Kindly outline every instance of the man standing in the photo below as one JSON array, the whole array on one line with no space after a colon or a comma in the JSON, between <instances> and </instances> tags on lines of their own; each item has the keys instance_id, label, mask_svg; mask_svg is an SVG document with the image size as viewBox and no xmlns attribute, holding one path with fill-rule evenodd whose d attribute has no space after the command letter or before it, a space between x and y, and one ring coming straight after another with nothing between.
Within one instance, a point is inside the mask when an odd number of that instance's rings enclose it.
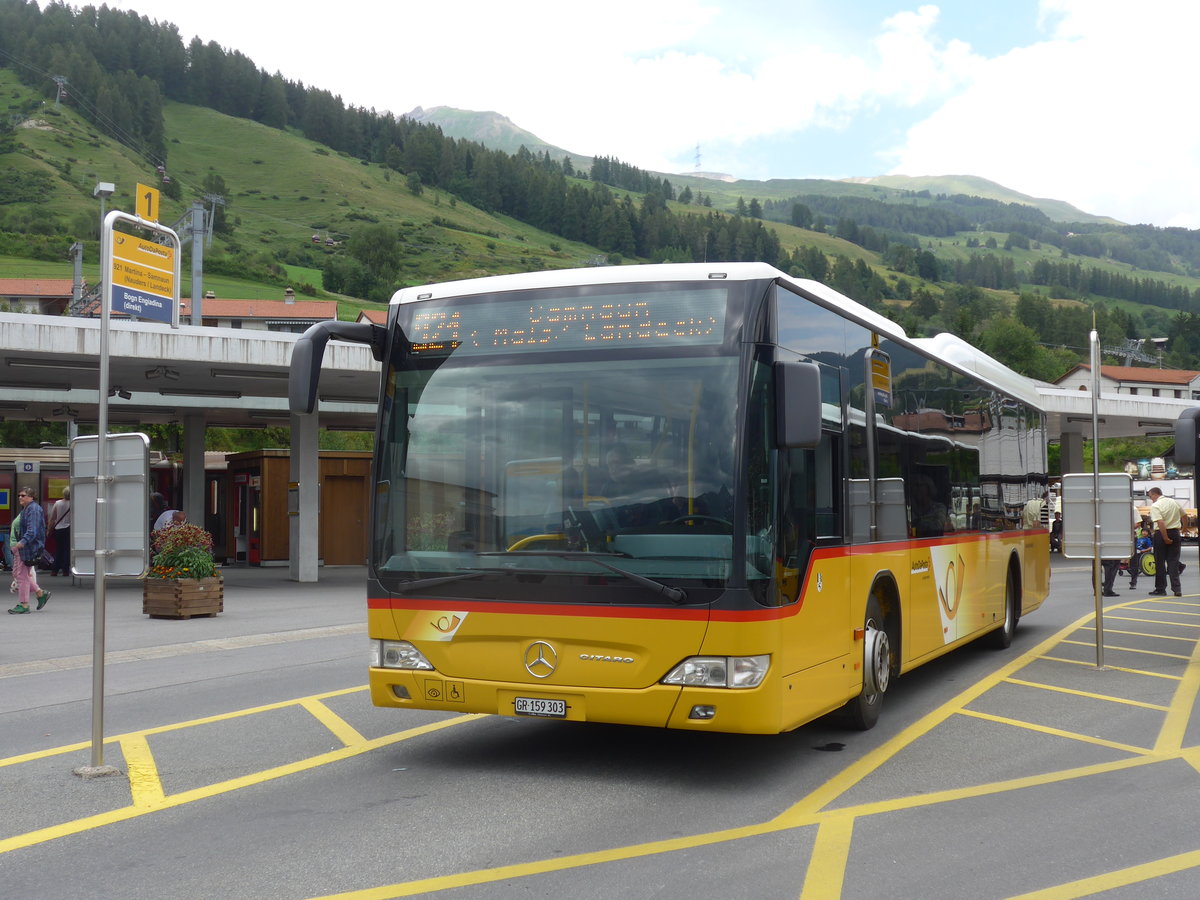
<instances>
[{"instance_id":1,"label":"man standing","mask_svg":"<svg viewBox=\"0 0 1200 900\"><path fill-rule=\"evenodd\" d=\"M1146 492L1151 501L1150 514L1154 530L1153 547L1156 567L1155 588L1150 594L1161 596L1166 595L1166 583L1169 575L1172 590L1175 596L1181 596L1180 565L1182 510L1178 503L1172 498L1165 496L1158 487L1152 487Z\"/></svg>"}]
</instances>

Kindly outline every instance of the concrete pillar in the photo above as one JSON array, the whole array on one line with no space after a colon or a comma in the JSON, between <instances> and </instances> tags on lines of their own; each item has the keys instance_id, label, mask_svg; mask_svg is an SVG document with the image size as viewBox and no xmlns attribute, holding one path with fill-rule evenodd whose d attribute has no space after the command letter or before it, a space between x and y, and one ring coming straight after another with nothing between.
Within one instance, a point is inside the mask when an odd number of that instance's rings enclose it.
<instances>
[{"instance_id":1,"label":"concrete pillar","mask_svg":"<svg viewBox=\"0 0 1200 900\"><path fill-rule=\"evenodd\" d=\"M182 507L190 522L204 527L206 510L204 445L205 441L206 417L203 413L190 413L183 416L183 464Z\"/></svg>"},{"instance_id":2,"label":"concrete pillar","mask_svg":"<svg viewBox=\"0 0 1200 900\"><path fill-rule=\"evenodd\" d=\"M1069 473L1084 473L1083 447L1084 437L1082 433L1063 431L1060 437L1060 456L1061 470L1064 474Z\"/></svg>"},{"instance_id":3,"label":"concrete pillar","mask_svg":"<svg viewBox=\"0 0 1200 900\"><path fill-rule=\"evenodd\" d=\"M318 542L319 502L318 414L293 414L290 419L292 437L289 465L288 513L289 521L289 576L291 580L301 582L318 582Z\"/></svg>"}]
</instances>

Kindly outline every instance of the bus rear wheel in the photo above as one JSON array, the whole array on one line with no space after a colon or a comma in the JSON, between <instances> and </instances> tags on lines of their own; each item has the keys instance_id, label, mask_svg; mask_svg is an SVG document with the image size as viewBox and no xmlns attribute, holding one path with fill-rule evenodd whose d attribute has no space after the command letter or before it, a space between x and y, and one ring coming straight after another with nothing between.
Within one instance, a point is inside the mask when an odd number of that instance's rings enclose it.
<instances>
[{"instance_id":1,"label":"bus rear wheel","mask_svg":"<svg viewBox=\"0 0 1200 900\"><path fill-rule=\"evenodd\" d=\"M891 643L878 600L872 596L867 605L864 626L863 685L861 693L847 703L843 710L849 725L856 730L869 730L878 722L884 694L890 685L892 666L892 652Z\"/></svg>"},{"instance_id":2,"label":"bus rear wheel","mask_svg":"<svg viewBox=\"0 0 1200 900\"><path fill-rule=\"evenodd\" d=\"M1006 578L1004 622L1000 628L989 633L987 639L990 646L996 649L1006 649L1011 645L1017 625L1019 614L1018 600L1015 575L1010 567Z\"/></svg>"}]
</instances>

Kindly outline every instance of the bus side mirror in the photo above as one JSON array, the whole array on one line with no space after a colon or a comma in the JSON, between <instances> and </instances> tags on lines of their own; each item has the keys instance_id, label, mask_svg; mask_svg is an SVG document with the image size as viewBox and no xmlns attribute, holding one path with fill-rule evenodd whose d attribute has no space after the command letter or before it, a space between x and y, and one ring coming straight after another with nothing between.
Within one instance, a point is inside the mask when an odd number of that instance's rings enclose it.
<instances>
[{"instance_id":1,"label":"bus side mirror","mask_svg":"<svg viewBox=\"0 0 1200 900\"><path fill-rule=\"evenodd\" d=\"M781 448L815 448L820 443L822 400L820 370L817 364L809 362L776 362L774 368L776 403L776 443Z\"/></svg>"},{"instance_id":2,"label":"bus side mirror","mask_svg":"<svg viewBox=\"0 0 1200 900\"><path fill-rule=\"evenodd\" d=\"M1184 465L1195 466L1200 455L1197 446L1200 440L1200 406L1185 410L1180 414L1175 423L1175 465Z\"/></svg>"},{"instance_id":3,"label":"bus side mirror","mask_svg":"<svg viewBox=\"0 0 1200 900\"><path fill-rule=\"evenodd\" d=\"M307 414L312 413L317 401L317 390L325 347L330 338L369 345L376 360L383 360L387 330L370 322L354 323L335 321L323 321L310 326L293 346L289 372L289 407L292 412Z\"/></svg>"}]
</instances>

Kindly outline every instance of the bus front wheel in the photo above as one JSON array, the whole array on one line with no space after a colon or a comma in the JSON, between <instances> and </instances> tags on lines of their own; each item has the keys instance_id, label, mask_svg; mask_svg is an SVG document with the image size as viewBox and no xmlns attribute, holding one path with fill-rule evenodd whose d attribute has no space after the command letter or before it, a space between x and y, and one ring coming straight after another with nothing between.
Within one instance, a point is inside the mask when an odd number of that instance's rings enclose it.
<instances>
[{"instance_id":1,"label":"bus front wheel","mask_svg":"<svg viewBox=\"0 0 1200 900\"><path fill-rule=\"evenodd\" d=\"M863 674L863 685L861 693L846 704L844 711L850 726L858 730L868 730L877 723L884 695L890 685L892 666L892 655L891 642L885 627L881 608L876 598L872 596L867 605L864 627Z\"/></svg>"}]
</instances>

